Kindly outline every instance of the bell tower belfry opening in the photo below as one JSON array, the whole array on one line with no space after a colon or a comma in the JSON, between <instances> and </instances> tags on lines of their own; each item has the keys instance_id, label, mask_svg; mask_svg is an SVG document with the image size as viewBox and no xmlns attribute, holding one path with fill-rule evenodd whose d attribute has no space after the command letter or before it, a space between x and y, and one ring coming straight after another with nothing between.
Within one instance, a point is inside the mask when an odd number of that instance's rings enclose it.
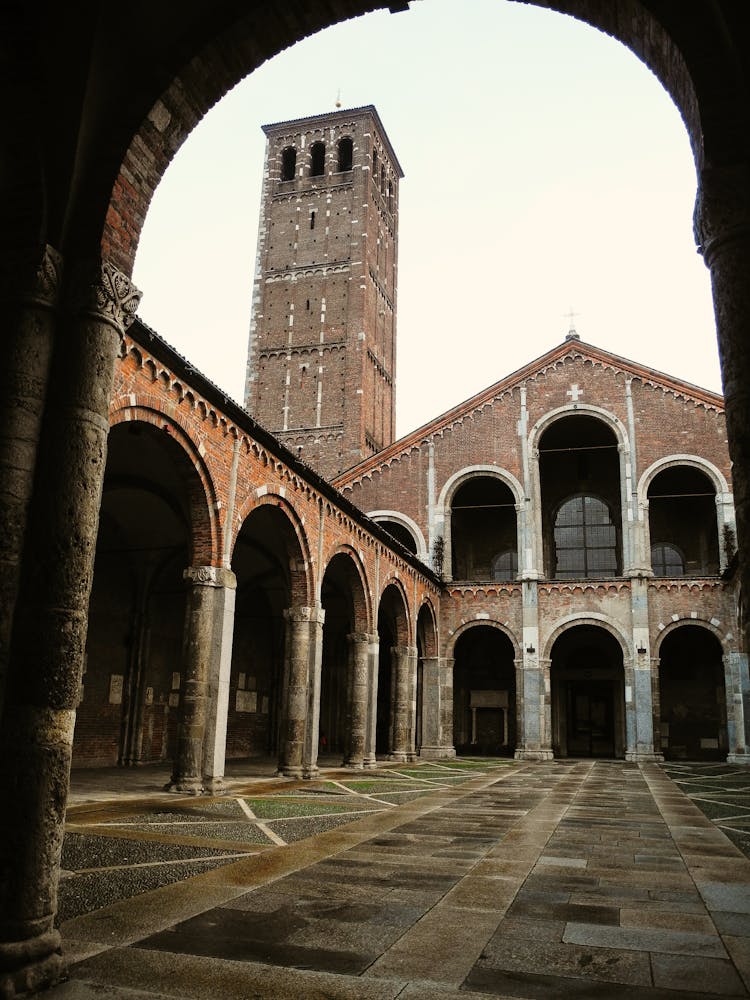
<instances>
[{"instance_id":1,"label":"bell tower belfry opening","mask_svg":"<svg viewBox=\"0 0 750 1000\"><path fill-rule=\"evenodd\" d=\"M368 106L264 126L267 140L248 352L245 404L252 415L303 460L329 479L392 442L395 432L395 375L398 209L398 185L403 173L374 106Z\"/></svg>"}]
</instances>

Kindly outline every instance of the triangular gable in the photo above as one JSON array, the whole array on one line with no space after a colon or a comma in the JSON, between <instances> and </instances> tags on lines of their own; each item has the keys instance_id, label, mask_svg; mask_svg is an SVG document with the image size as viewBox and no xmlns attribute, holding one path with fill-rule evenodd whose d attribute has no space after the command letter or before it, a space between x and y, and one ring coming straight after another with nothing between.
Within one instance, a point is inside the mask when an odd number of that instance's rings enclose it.
<instances>
[{"instance_id":1,"label":"triangular gable","mask_svg":"<svg viewBox=\"0 0 750 1000\"><path fill-rule=\"evenodd\" d=\"M480 410L527 381L545 372L552 366L565 359L589 361L640 380L645 384L682 398L688 399L706 408L724 412L724 400L721 395L699 387L571 337L539 357L401 438L346 471L331 482L336 488L342 489L398 459L469 415Z\"/></svg>"}]
</instances>

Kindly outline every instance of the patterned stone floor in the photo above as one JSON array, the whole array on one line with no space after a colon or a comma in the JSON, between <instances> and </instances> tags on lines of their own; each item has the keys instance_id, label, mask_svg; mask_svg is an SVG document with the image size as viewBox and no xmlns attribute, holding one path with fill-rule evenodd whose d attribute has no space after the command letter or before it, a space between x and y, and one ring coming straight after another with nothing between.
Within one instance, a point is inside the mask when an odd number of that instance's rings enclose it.
<instances>
[{"instance_id":1,"label":"patterned stone floor","mask_svg":"<svg viewBox=\"0 0 750 1000\"><path fill-rule=\"evenodd\" d=\"M439 790L461 784L473 776L487 774L511 765L507 760L461 758L442 763L393 766L358 774L329 767L323 779L304 783L276 780L248 791L240 782L227 796L177 799L171 795L122 799L112 794L103 803L98 796L80 796L68 810L59 895L58 923L143 892L167 885L259 852L280 847L350 823L370 813L384 812ZM88 775L85 783L90 791L98 777Z\"/></svg>"},{"instance_id":2,"label":"patterned stone floor","mask_svg":"<svg viewBox=\"0 0 750 1000\"><path fill-rule=\"evenodd\" d=\"M670 762L664 765L664 770L714 824L720 828L746 856L750 856L750 768L722 763Z\"/></svg>"},{"instance_id":3,"label":"patterned stone floor","mask_svg":"<svg viewBox=\"0 0 750 1000\"><path fill-rule=\"evenodd\" d=\"M481 766L452 780L449 773L435 788L397 789L429 792L400 805L371 809L368 802L384 797L366 786L340 792L362 798L360 817L282 847L263 847L192 878L123 900L63 923L62 934L72 965L70 982L48 992L53 1000L180 997L184 1000L259 998L355 998L359 1000L475 1000L479 998L662 1000L750 996L750 862L658 766L618 762L578 762ZM275 813L280 795L246 796L257 828L294 822ZM314 791L327 806L343 804L329 787ZM415 781L418 775L389 775L383 782ZM298 791L288 789L291 807L299 809ZM438 780L430 765L424 773L424 781ZM143 825L134 803L132 826Z\"/></svg>"}]
</instances>

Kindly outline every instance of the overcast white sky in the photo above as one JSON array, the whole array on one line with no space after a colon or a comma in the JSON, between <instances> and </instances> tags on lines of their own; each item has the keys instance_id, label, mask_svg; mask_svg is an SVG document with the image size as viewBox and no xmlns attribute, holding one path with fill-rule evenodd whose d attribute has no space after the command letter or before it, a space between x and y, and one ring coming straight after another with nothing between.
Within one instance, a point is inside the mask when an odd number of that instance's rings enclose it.
<instances>
[{"instance_id":1,"label":"overcast white sky","mask_svg":"<svg viewBox=\"0 0 750 1000\"><path fill-rule=\"evenodd\" d=\"M564 340L572 307L577 330L584 340L715 391L721 388L708 270L695 250L690 223L697 182L687 136L678 112L656 78L622 45L570 17L502 0L415 0L407 13L375 13L329 29L285 51L247 78L210 112L180 150L153 198L137 256L133 280L144 294L139 315L233 398L242 401L264 148L263 124L334 110L338 89L344 108L375 104L406 175L400 186L397 397L397 432L404 434Z\"/></svg>"}]
</instances>

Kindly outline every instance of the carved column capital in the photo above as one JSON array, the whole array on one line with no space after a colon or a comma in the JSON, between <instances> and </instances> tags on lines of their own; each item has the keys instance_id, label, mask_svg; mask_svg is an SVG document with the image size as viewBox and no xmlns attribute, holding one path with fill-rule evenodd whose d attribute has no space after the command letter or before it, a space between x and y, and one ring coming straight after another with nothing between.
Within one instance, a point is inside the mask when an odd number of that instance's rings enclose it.
<instances>
[{"instance_id":1,"label":"carved column capital","mask_svg":"<svg viewBox=\"0 0 750 1000\"><path fill-rule=\"evenodd\" d=\"M132 283L130 278L107 261L83 264L78 268L73 281L71 299L74 308L81 313L111 325L122 335L134 320L142 294Z\"/></svg>"},{"instance_id":2,"label":"carved column capital","mask_svg":"<svg viewBox=\"0 0 750 1000\"><path fill-rule=\"evenodd\" d=\"M49 308L54 307L59 300L62 280L63 260L62 255L50 245L44 244L35 254L21 255L3 268L3 277L0 283L0 301L7 302L13 300Z\"/></svg>"},{"instance_id":3,"label":"carved column capital","mask_svg":"<svg viewBox=\"0 0 750 1000\"><path fill-rule=\"evenodd\" d=\"M223 587L231 589L236 589L237 582L235 574L230 570L221 567L209 566L198 566L185 569L182 577L194 585L214 587Z\"/></svg>"},{"instance_id":4,"label":"carved column capital","mask_svg":"<svg viewBox=\"0 0 750 1000\"><path fill-rule=\"evenodd\" d=\"M706 167L701 171L694 213L694 235L697 247L709 267L716 251L723 245L734 240L750 238L750 164L743 163L726 166Z\"/></svg>"}]
</instances>

